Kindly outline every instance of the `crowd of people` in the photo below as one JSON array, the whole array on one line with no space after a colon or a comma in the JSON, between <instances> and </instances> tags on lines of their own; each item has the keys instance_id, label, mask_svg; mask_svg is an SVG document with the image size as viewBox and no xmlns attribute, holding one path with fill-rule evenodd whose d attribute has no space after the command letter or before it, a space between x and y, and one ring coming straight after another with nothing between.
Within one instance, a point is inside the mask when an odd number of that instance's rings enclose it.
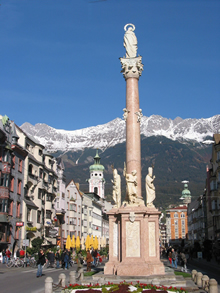
<instances>
[{"instance_id":1,"label":"crowd of people","mask_svg":"<svg viewBox=\"0 0 220 293\"><path fill-rule=\"evenodd\" d=\"M178 263L181 267L181 271L187 272L187 262L188 254L185 254L182 250L178 251L175 249L171 247L170 246L167 250L167 256L169 261L171 265L174 269L177 269Z\"/></svg>"},{"instance_id":2,"label":"crowd of people","mask_svg":"<svg viewBox=\"0 0 220 293\"><path fill-rule=\"evenodd\" d=\"M80 249L78 252L74 251L70 251L69 249L64 249L62 252L60 248L55 252L51 249L44 251L41 247L36 256L37 270L36 278L42 277L42 272L43 266L47 263L46 267L52 267L57 269L62 268L68 270L76 260L77 264L77 273L83 266L83 264L87 265L87 271L91 271L91 266L97 266L97 264L102 262L102 259L98 251L98 250L92 248L86 251L86 257L84 253ZM2 263L7 264L12 255L11 251L7 248L6 250L2 249ZM22 249L17 249L13 257L22 258L25 256L25 251ZM26 256L28 256L27 254L26 252Z\"/></svg>"}]
</instances>

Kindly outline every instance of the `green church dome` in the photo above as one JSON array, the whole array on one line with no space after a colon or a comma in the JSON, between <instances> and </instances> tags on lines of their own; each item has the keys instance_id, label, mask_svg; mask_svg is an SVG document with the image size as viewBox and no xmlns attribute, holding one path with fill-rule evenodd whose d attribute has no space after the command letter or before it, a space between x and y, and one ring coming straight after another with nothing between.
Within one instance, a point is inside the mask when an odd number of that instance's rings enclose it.
<instances>
[{"instance_id":1,"label":"green church dome","mask_svg":"<svg viewBox=\"0 0 220 293\"><path fill-rule=\"evenodd\" d=\"M182 192L182 198L191 197L191 193L188 189L188 184L185 183L184 186L184 190Z\"/></svg>"},{"instance_id":2,"label":"green church dome","mask_svg":"<svg viewBox=\"0 0 220 293\"><path fill-rule=\"evenodd\" d=\"M95 160L94 164L89 167L90 171L90 172L95 171L104 171L105 167L104 166L100 164L100 158L98 154L98 149L96 152L96 156L94 158L94 162Z\"/></svg>"}]
</instances>

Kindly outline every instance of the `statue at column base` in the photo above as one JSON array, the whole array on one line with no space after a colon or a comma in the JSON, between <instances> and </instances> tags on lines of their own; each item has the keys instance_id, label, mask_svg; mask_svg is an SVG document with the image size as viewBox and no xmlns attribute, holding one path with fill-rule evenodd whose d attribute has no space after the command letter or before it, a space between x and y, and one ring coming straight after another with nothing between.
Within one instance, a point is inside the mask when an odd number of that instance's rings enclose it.
<instances>
[{"instance_id":1,"label":"statue at column base","mask_svg":"<svg viewBox=\"0 0 220 293\"><path fill-rule=\"evenodd\" d=\"M123 201L122 206L122 207L135 206L133 207L138 206L136 207L141 206L145 206L144 200L141 198L135 198L135 200L131 202L132 201Z\"/></svg>"}]
</instances>

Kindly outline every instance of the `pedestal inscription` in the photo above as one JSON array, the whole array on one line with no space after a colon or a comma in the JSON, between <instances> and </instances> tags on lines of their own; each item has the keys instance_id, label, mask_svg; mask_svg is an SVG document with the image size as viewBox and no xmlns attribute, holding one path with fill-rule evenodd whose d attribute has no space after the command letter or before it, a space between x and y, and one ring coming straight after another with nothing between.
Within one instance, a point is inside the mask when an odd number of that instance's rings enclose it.
<instances>
[{"instance_id":1,"label":"pedestal inscription","mask_svg":"<svg viewBox=\"0 0 220 293\"><path fill-rule=\"evenodd\" d=\"M118 225L119 224L115 223L113 225L113 257L118 257Z\"/></svg>"},{"instance_id":2,"label":"pedestal inscription","mask_svg":"<svg viewBox=\"0 0 220 293\"><path fill-rule=\"evenodd\" d=\"M155 232L156 232L155 227L155 222L150 222L148 223L149 239L149 256L156 256L155 237L156 237Z\"/></svg>"},{"instance_id":3,"label":"pedestal inscription","mask_svg":"<svg viewBox=\"0 0 220 293\"><path fill-rule=\"evenodd\" d=\"M136 222L126 222L126 257L140 257L140 224L137 220Z\"/></svg>"}]
</instances>

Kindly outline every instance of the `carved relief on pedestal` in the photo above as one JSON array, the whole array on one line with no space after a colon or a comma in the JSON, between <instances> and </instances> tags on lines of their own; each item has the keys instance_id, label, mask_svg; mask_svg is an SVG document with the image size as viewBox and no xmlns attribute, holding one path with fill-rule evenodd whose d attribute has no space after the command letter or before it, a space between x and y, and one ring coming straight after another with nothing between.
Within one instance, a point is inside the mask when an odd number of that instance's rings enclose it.
<instances>
[{"instance_id":1,"label":"carved relief on pedestal","mask_svg":"<svg viewBox=\"0 0 220 293\"><path fill-rule=\"evenodd\" d=\"M140 222L136 221L137 222L132 222L128 221L130 222L126 222L126 257L140 257Z\"/></svg>"},{"instance_id":2,"label":"carved relief on pedestal","mask_svg":"<svg viewBox=\"0 0 220 293\"><path fill-rule=\"evenodd\" d=\"M113 257L118 257L118 224L114 222L113 225Z\"/></svg>"},{"instance_id":3,"label":"carved relief on pedestal","mask_svg":"<svg viewBox=\"0 0 220 293\"><path fill-rule=\"evenodd\" d=\"M142 57L140 56L133 58L120 58L120 63L121 61L122 68L121 72L122 72L125 79L129 78L130 77L134 77L138 79L141 75L143 70Z\"/></svg>"},{"instance_id":4,"label":"carved relief on pedestal","mask_svg":"<svg viewBox=\"0 0 220 293\"><path fill-rule=\"evenodd\" d=\"M149 222L148 225L149 241L149 256L154 257L152 256L156 256L156 240L155 242L156 238L156 234L155 236L156 231L155 226L155 222Z\"/></svg>"}]
</instances>

